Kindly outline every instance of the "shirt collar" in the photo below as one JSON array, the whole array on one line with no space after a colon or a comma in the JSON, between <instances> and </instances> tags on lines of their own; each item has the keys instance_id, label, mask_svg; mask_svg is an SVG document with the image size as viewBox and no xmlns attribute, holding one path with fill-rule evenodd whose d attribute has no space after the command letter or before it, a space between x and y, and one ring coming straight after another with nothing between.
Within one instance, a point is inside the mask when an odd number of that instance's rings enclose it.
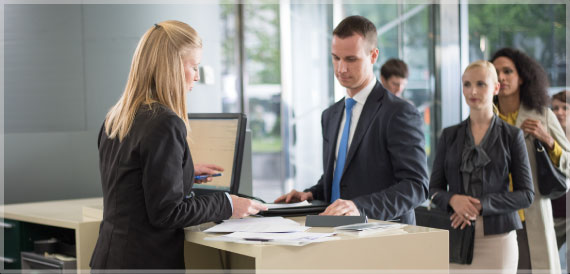
<instances>
[{"instance_id":1,"label":"shirt collar","mask_svg":"<svg viewBox=\"0 0 570 274\"><path fill-rule=\"evenodd\" d=\"M371 92L375 85L377 81L376 77L375 76L371 82L365 87L353 97L351 98L353 99L359 104L364 105L365 101L366 103L367 98ZM347 96L346 94L345 98L350 98L350 97L347 92Z\"/></svg>"},{"instance_id":2,"label":"shirt collar","mask_svg":"<svg viewBox=\"0 0 570 274\"><path fill-rule=\"evenodd\" d=\"M518 117L519 110L518 109L514 112L506 114L501 113L496 105L492 106L494 107L493 111L503 120L512 125L514 125L515 124Z\"/></svg>"}]
</instances>

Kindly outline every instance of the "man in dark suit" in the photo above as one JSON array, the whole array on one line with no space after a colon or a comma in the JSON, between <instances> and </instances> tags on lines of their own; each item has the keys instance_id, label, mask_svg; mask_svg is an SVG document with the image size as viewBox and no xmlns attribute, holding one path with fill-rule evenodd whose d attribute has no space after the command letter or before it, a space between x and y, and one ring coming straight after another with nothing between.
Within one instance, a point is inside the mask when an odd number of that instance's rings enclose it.
<instances>
[{"instance_id":1,"label":"man in dark suit","mask_svg":"<svg viewBox=\"0 0 570 274\"><path fill-rule=\"evenodd\" d=\"M421 117L415 107L387 91L373 75L373 66L378 56L376 27L368 20L360 16L351 16L344 19L334 30L331 49L335 75L341 85L346 88L346 97L325 110L322 115L323 153L323 161L324 173L316 185L302 192L294 190L276 199L275 202L296 202L316 199L332 203L322 214L329 215L358 215L362 213L374 219L387 220L398 220L403 223L415 224L414 208L426 200L428 193L428 181Z\"/></svg>"}]
</instances>

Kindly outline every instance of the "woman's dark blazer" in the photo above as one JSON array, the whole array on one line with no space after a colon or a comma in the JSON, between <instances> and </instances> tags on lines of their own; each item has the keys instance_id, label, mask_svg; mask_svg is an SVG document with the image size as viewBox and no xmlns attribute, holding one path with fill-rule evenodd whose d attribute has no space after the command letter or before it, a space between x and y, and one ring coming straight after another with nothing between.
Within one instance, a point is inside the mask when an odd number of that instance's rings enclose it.
<instances>
[{"instance_id":1,"label":"woman's dark blazer","mask_svg":"<svg viewBox=\"0 0 570 274\"><path fill-rule=\"evenodd\" d=\"M141 107L137 113L128 135L120 143L118 138L109 139L102 126L98 140L100 163L100 170L104 201L103 220L100 226L99 237L89 265L94 269L184 269L184 227L195 225L211 221L218 221L229 218L232 213L231 203L223 192L214 195L185 198L191 191L194 174L194 168L186 138L186 128L184 122L170 109L155 103L150 110L147 106Z\"/></svg>"},{"instance_id":2,"label":"woman's dark blazer","mask_svg":"<svg viewBox=\"0 0 570 274\"><path fill-rule=\"evenodd\" d=\"M529 207L534 199L534 191L528 157L524 138L521 130L508 124L496 116L493 128L496 134L490 134L489 138L482 147L492 161L483 168L483 179L482 194L480 198L484 223L484 235L505 233L517 229L522 229L522 224L516 210ZM449 204L450 198L455 194L464 194L462 179L460 168L468 123L466 119L460 124L444 129L440 138L430 180L430 197L433 197L432 202L438 207L452 213L453 209ZM512 174L514 192L509 192L509 173Z\"/></svg>"}]
</instances>

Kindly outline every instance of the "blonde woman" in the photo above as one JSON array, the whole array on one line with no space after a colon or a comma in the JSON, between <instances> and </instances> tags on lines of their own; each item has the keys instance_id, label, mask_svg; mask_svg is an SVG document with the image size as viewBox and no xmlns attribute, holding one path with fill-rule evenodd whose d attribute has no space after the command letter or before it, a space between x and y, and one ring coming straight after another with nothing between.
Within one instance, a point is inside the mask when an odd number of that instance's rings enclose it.
<instances>
[{"instance_id":1,"label":"blonde woman","mask_svg":"<svg viewBox=\"0 0 570 274\"><path fill-rule=\"evenodd\" d=\"M104 200L104 211L98 240L89 265L94 269L184 269L184 227L212 221L218 221L233 217L242 217L267 209L262 205L250 200L223 193L196 197L190 196L194 175L217 173L220 168L214 165L194 165L188 145L189 130L186 107L186 93L191 90L195 81L199 80L198 69L202 52L202 42L196 31L187 24L177 21L164 21L149 28L139 42L134 55L126 87L122 96L108 113L99 135L98 142L100 161L100 169Z\"/></svg>"},{"instance_id":2,"label":"blonde woman","mask_svg":"<svg viewBox=\"0 0 570 274\"><path fill-rule=\"evenodd\" d=\"M538 190L539 179L537 175L534 140L538 139L544 144L554 165L558 167L566 176L570 176L570 145L555 115L548 107L548 78L543 68L533 59L521 51L513 48L504 48L497 51L491 59L497 70L500 83L500 89L495 102L499 112L499 117L508 123L522 129L525 134L525 140L533 178L534 189ZM561 273L550 199L542 196L537 190L534 202L528 209L522 210L519 213L523 222L523 229L517 231L517 238L519 245L519 269L527 271L529 269L552 273Z\"/></svg>"},{"instance_id":3,"label":"blonde woman","mask_svg":"<svg viewBox=\"0 0 570 274\"><path fill-rule=\"evenodd\" d=\"M470 109L469 118L457 125L444 129L439 142L430 180L430 197L436 206L451 213L451 224L454 229L463 229L467 226L475 225L473 259L470 265L450 264L450 269L493 269L495 273L517 273L518 252L516 234L515 230L523 227L516 210L530 206L534 197L534 193L528 158L522 131L498 118L493 112L493 96L499 92L499 86L496 71L492 64L486 61L476 61L467 67L462 77L463 95ZM513 175L514 192L509 192L509 174Z\"/></svg>"}]
</instances>

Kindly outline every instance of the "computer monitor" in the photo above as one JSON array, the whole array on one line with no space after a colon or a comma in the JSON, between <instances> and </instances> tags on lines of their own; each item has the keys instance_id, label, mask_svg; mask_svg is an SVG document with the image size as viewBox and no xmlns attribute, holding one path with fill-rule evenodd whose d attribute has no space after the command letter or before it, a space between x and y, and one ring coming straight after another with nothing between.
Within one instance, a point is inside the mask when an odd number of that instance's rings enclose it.
<instances>
[{"instance_id":1,"label":"computer monitor","mask_svg":"<svg viewBox=\"0 0 570 274\"><path fill-rule=\"evenodd\" d=\"M193 189L196 195L200 195L218 191L228 192L232 194L237 194L239 189L240 177L242 165L246 127L246 116L241 113L192 113L188 115L190 127L190 139L189 144L190 150L194 164L215 164L224 168L221 177L213 177L211 182L200 184L194 184Z\"/></svg>"}]
</instances>

